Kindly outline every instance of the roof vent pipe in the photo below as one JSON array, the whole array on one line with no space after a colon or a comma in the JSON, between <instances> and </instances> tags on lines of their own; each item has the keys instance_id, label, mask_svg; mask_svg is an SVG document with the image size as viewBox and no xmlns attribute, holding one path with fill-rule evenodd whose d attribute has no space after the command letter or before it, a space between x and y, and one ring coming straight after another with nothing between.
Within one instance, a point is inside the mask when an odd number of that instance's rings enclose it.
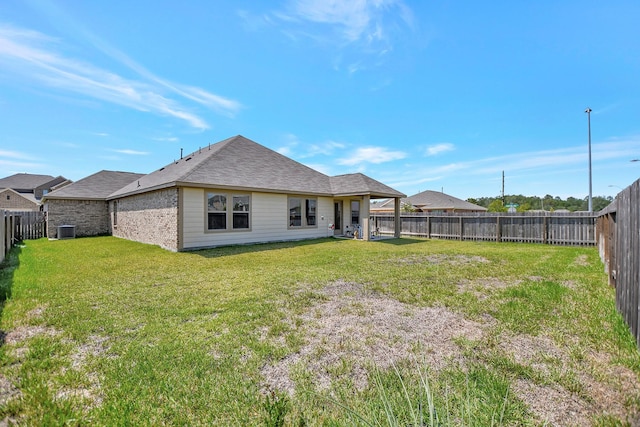
<instances>
[{"instance_id":1,"label":"roof vent pipe","mask_svg":"<svg viewBox=\"0 0 640 427\"><path fill-rule=\"evenodd\" d=\"M180 151L180 158L182 161L183 155L183 148L181 148Z\"/></svg>"}]
</instances>

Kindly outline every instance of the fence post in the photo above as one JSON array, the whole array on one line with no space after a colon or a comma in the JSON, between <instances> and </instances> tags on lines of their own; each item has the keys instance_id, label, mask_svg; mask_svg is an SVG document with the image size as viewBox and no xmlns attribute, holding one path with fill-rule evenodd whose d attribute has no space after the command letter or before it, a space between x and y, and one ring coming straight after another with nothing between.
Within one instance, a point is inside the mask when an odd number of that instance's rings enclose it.
<instances>
[{"instance_id":1,"label":"fence post","mask_svg":"<svg viewBox=\"0 0 640 427\"><path fill-rule=\"evenodd\" d=\"M498 214L496 217L496 240L497 242L501 242L501 216Z\"/></svg>"},{"instance_id":2,"label":"fence post","mask_svg":"<svg viewBox=\"0 0 640 427\"><path fill-rule=\"evenodd\" d=\"M4 245L4 237L6 232L5 223L6 212L2 210L0 210L0 241L3 242L0 246L0 262L4 261L6 251Z\"/></svg>"},{"instance_id":3,"label":"fence post","mask_svg":"<svg viewBox=\"0 0 640 427\"><path fill-rule=\"evenodd\" d=\"M462 214L459 218L459 222L460 234L459 240L464 240L463 223L463 218Z\"/></svg>"}]
</instances>

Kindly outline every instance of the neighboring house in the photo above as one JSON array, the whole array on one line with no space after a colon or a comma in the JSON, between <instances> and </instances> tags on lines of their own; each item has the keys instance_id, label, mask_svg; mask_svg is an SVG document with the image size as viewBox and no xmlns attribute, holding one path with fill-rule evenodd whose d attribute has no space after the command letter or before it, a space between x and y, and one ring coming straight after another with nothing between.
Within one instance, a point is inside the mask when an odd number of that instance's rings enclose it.
<instances>
[{"instance_id":1,"label":"neighboring house","mask_svg":"<svg viewBox=\"0 0 640 427\"><path fill-rule=\"evenodd\" d=\"M398 201L405 195L360 173L330 177L241 136L236 136L201 149L138 179L114 192L108 197L112 232L114 236L150 244L155 244L172 251L178 251L227 245L308 239L344 234L348 226L360 225L364 239L369 239L369 207L371 198L393 198Z\"/></svg>"},{"instance_id":2,"label":"neighboring house","mask_svg":"<svg viewBox=\"0 0 640 427\"><path fill-rule=\"evenodd\" d=\"M35 211L40 210L40 201L43 195L48 193L53 188L70 183L70 181L61 176L55 177L48 175L44 175L19 173L0 179L0 210L28 211L30 210Z\"/></svg>"},{"instance_id":3,"label":"neighboring house","mask_svg":"<svg viewBox=\"0 0 640 427\"><path fill-rule=\"evenodd\" d=\"M21 211L38 211L40 205L33 193L21 193L9 188L0 189L0 210Z\"/></svg>"},{"instance_id":4,"label":"neighboring house","mask_svg":"<svg viewBox=\"0 0 640 427\"><path fill-rule=\"evenodd\" d=\"M110 194L142 176L141 174L103 170L87 177L46 194L43 198L44 207L47 217L47 237L56 238L58 227L62 225L75 225L75 236L87 236L106 235L111 234L111 225L109 217L109 204L106 199Z\"/></svg>"},{"instance_id":5,"label":"neighboring house","mask_svg":"<svg viewBox=\"0 0 640 427\"><path fill-rule=\"evenodd\" d=\"M486 212L487 208L477 205L441 192L427 190L406 198L401 199L401 210L408 210L417 212L436 213L471 212ZM371 213L386 213L393 212L395 207L395 201L391 199L371 207Z\"/></svg>"}]
</instances>

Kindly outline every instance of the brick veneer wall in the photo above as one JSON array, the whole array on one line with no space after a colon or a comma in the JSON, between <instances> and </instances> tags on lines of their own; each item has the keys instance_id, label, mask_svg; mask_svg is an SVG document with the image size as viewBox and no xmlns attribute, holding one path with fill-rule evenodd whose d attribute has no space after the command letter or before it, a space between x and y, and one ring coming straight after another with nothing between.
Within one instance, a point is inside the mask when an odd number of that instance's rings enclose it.
<instances>
[{"instance_id":1,"label":"brick veneer wall","mask_svg":"<svg viewBox=\"0 0 640 427\"><path fill-rule=\"evenodd\" d=\"M23 211L39 210L39 205L26 198L22 197L14 192L9 190L0 190L0 209L9 210L25 210ZM7 197L9 198L7 201Z\"/></svg>"},{"instance_id":2,"label":"brick veneer wall","mask_svg":"<svg viewBox=\"0 0 640 427\"><path fill-rule=\"evenodd\" d=\"M51 238L57 237L57 227L60 225L75 225L75 237L81 237L103 235L110 234L110 225L108 203L102 200L46 200L47 220L47 236Z\"/></svg>"},{"instance_id":3,"label":"brick veneer wall","mask_svg":"<svg viewBox=\"0 0 640 427\"><path fill-rule=\"evenodd\" d=\"M123 198L111 202L109 206L113 232L114 236L145 243L158 245L163 248L174 251L178 251L178 189L172 188ZM117 203L116 211L117 219L117 224L113 225L114 217L114 203Z\"/></svg>"}]
</instances>

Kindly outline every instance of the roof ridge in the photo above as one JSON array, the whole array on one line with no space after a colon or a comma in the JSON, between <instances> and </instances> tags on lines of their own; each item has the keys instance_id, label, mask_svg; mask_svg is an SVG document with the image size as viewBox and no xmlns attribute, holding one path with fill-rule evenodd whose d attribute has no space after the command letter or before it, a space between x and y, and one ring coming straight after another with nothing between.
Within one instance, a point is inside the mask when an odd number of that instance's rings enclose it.
<instances>
[{"instance_id":1,"label":"roof ridge","mask_svg":"<svg viewBox=\"0 0 640 427\"><path fill-rule=\"evenodd\" d=\"M245 138L240 135L235 135L237 136L231 137L213 144L213 146L217 149L211 150L212 145L208 145L207 151L210 151L210 153L206 154L200 159L196 163L193 167L189 169L183 174L177 177L176 181L182 181L194 173L201 168L212 155L219 153L227 147L228 147L230 143L240 138ZM197 154L202 154L202 147L197 152L195 151L184 158L185 162ZM184 159L180 159L181 162Z\"/></svg>"}]
</instances>

